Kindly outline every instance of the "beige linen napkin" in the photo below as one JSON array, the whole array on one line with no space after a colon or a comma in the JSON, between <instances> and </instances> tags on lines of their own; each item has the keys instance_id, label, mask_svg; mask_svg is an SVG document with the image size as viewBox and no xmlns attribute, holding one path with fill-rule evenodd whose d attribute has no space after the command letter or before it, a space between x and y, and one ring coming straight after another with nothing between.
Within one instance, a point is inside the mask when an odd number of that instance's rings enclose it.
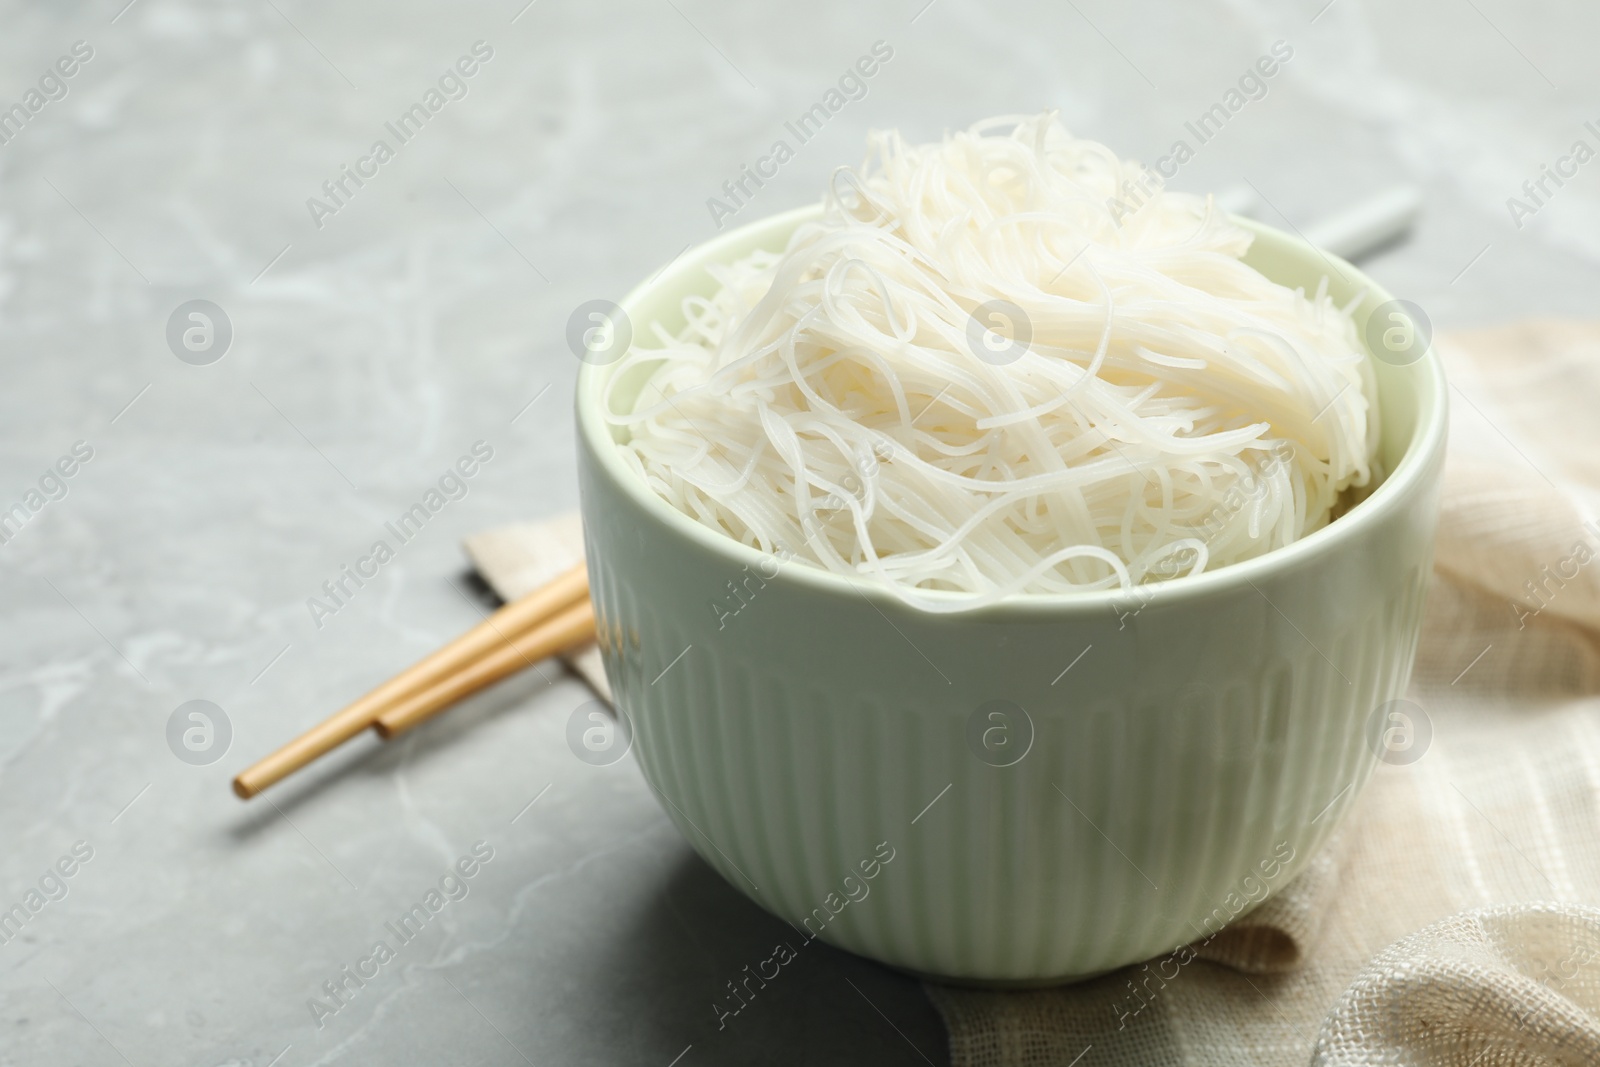
<instances>
[{"instance_id":1,"label":"beige linen napkin","mask_svg":"<svg viewBox=\"0 0 1600 1067\"><path fill-rule=\"evenodd\" d=\"M1147 964L1067 987L1018 993L926 986L947 1025L956 1066L1025 1065L1404 1065L1510 1067L1600 1064L1600 842L1600 523L1600 323L1534 322L1440 340L1452 386L1451 443L1434 583L1410 693L1428 733L1420 759L1380 768L1339 835L1294 882L1197 950L1198 959L1169 978ZM487 582L508 599L530 591L581 557L583 540L576 515L489 530L467 540L467 550ZM604 697L610 697L596 651L590 647L567 660Z\"/></svg>"},{"instance_id":2,"label":"beige linen napkin","mask_svg":"<svg viewBox=\"0 0 1600 1067\"><path fill-rule=\"evenodd\" d=\"M1350 1067L1396 1063L1391 1050L1409 1050L1415 1063L1525 1063L1600 1064L1600 967L1600 910L1577 905L1536 904L1492 907L1443 920L1385 950L1362 972L1323 1027L1317 1063Z\"/></svg>"}]
</instances>

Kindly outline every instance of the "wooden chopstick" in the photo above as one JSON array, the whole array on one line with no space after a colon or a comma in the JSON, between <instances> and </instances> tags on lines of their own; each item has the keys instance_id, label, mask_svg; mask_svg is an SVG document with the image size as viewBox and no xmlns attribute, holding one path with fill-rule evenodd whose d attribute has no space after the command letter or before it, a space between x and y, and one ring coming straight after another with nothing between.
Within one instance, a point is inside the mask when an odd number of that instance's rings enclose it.
<instances>
[{"instance_id":1,"label":"wooden chopstick","mask_svg":"<svg viewBox=\"0 0 1600 1067\"><path fill-rule=\"evenodd\" d=\"M373 725L376 732L386 740L405 732L467 696L541 660L592 640L595 635L595 618L591 601L584 599L566 608L545 623L521 634L509 643L380 714Z\"/></svg>"},{"instance_id":2,"label":"wooden chopstick","mask_svg":"<svg viewBox=\"0 0 1600 1067\"><path fill-rule=\"evenodd\" d=\"M251 797L373 725L381 714L410 700L481 659L506 647L576 602L588 603L588 575L582 562L544 586L500 608L479 625L240 773L233 781L233 789L240 798ZM527 664L528 659L519 655L516 662Z\"/></svg>"}]
</instances>

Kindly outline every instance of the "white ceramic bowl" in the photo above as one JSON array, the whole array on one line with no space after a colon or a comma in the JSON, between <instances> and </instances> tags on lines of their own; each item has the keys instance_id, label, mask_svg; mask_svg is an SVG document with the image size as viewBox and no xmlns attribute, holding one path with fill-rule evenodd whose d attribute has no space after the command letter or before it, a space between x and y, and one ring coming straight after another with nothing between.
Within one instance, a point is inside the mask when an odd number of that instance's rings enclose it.
<instances>
[{"instance_id":1,"label":"white ceramic bowl","mask_svg":"<svg viewBox=\"0 0 1600 1067\"><path fill-rule=\"evenodd\" d=\"M908 607L885 590L794 561L781 563L703 527L650 493L621 463L598 406L611 366L585 365L577 389L582 502L590 572L608 678L632 727L639 766L669 815L701 855L731 883L801 932L894 966L951 980L1023 984L1070 980L1152 957L1204 936L1294 877L1353 803L1379 758L1368 728L1376 710L1402 692L1408 680L1430 568L1446 427L1445 382L1432 352L1404 367L1376 360L1386 481L1343 517L1294 544L1251 561L1139 591L1017 597L968 614L930 615ZM760 247L779 251L810 207L735 230L683 256L621 305L641 332L654 320L678 328L682 297L714 288L703 268ZM1242 220L1257 236L1247 261L1280 283L1315 288L1330 261L1292 236ZM1358 323L1390 296L1342 261L1330 289L1340 303L1365 290Z\"/></svg>"}]
</instances>

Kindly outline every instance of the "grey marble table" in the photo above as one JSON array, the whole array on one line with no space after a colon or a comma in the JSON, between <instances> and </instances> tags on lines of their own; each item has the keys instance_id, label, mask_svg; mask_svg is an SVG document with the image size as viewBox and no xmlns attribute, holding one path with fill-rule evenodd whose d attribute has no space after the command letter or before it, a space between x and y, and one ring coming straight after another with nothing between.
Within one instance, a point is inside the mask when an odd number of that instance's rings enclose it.
<instances>
[{"instance_id":1,"label":"grey marble table","mask_svg":"<svg viewBox=\"0 0 1600 1067\"><path fill-rule=\"evenodd\" d=\"M855 161L867 127L897 125L922 138L992 114L1059 108L1070 128L1155 160L1280 39L1294 55L1179 171L1173 186L1196 190L1252 182L1266 221L1294 226L1400 180L1422 186L1429 210L1414 239L1370 266L1444 328L1531 314L1588 314L1600 276L1595 175L1583 170L1516 216L1506 203L1600 119L1593 8L1502 0L979 4L970 0L764 5L688 0L313 4L300 0L100 0L0 8L1 109L0 194L0 910L0 1064L801 1063L946 1061L943 1027L913 980L823 947L720 1026L713 1005L787 930L710 872L669 825L630 760L596 769L572 757L562 731L587 690L555 670L516 678L388 748L367 738L247 806L228 793L231 773L473 622L487 602L458 550L466 532L575 507L567 318L583 300L615 296L723 222L709 204L881 40L893 53L735 214L737 223L814 198L834 164ZM331 602L323 592L476 445L491 454L369 580ZM433 890L440 907L413 938L391 928Z\"/></svg>"}]
</instances>

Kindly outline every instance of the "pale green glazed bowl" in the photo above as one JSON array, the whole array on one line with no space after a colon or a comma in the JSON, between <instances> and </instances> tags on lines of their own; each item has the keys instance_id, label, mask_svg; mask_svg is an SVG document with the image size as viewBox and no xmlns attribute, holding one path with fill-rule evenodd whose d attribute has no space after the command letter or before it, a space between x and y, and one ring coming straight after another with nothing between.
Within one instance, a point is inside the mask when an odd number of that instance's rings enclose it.
<instances>
[{"instance_id":1,"label":"pale green glazed bowl","mask_svg":"<svg viewBox=\"0 0 1600 1067\"><path fill-rule=\"evenodd\" d=\"M585 365L577 386L581 496L590 573L608 679L633 730L634 750L645 777L686 839L730 882L797 930L889 965L953 981L1027 985L1075 979L1153 957L1203 937L1287 882L1311 857L1355 800L1379 758L1367 724L1408 682L1430 567L1446 431L1446 385L1433 352L1405 367L1377 361L1386 481L1344 516L1295 544L1248 562L1140 591L1017 597L969 614L927 615L882 590L796 561L780 563L698 524L649 492L622 464L598 406L611 366ZM678 329L683 296L715 288L703 268L761 248L780 250L813 206L734 230L682 256L622 304L641 335L654 320ZM1275 281L1312 290L1330 267L1320 252L1286 234L1241 219L1256 235L1248 261ZM1341 304L1365 289L1358 326L1390 296L1342 260L1330 290Z\"/></svg>"}]
</instances>

